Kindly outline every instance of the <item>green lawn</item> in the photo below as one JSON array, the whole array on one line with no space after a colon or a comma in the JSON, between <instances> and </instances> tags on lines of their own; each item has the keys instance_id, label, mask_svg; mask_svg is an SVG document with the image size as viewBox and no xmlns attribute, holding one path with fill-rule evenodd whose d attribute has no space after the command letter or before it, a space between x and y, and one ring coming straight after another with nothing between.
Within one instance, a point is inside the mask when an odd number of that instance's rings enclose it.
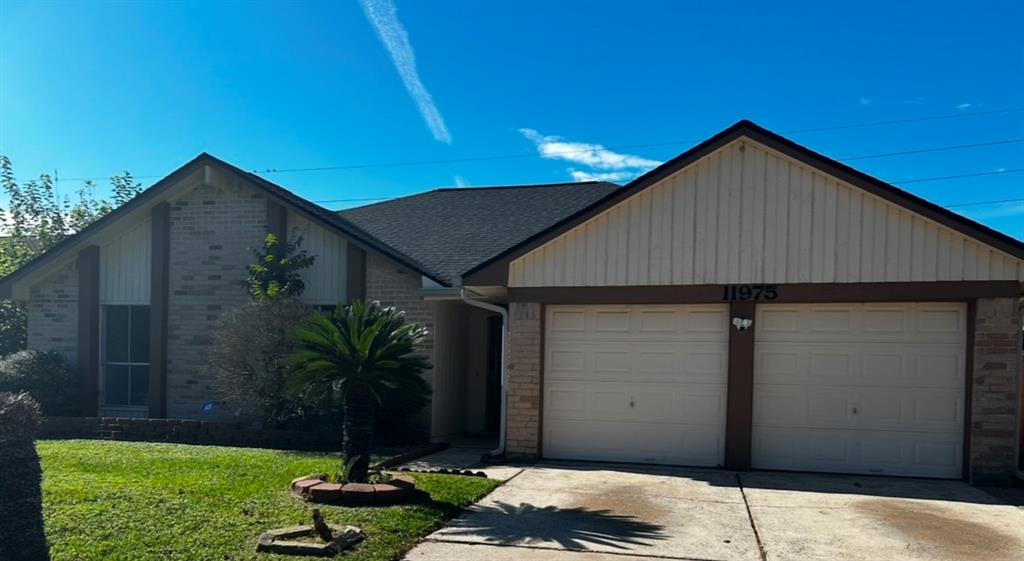
<instances>
[{"instance_id":1,"label":"green lawn","mask_svg":"<svg viewBox=\"0 0 1024 561\"><path fill-rule=\"evenodd\" d=\"M309 522L311 507L286 492L290 480L300 475L337 470L337 455L190 445L73 440L37 442L44 470L44 511L47 535L54 561L127 560L190 560L296 559L255 553L256 539L263 530ZM481 478L440 475L417 475L417 486L427 494L403 506L354 508L322 507L327 522L360 526L368 538L344 558L355 560L397 560L419 539L495 488L499 483Z\"/></svg>"}]
</instances>

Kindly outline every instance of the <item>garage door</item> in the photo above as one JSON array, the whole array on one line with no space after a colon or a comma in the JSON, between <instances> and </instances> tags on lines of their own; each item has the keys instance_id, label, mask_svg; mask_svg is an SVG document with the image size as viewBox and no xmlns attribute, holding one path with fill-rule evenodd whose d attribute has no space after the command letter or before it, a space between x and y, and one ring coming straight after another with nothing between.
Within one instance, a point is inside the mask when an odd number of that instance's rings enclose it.
<instances>
[{"instance_id":1,"label":"garage door","mask_svg":"<svg viewBox=\"0 0 1024 561\"><path fill-rule=\"evenodd\" d=\"M544 456L551 458L714 466L723 463L725 427L727 367L727 307L718 305L692 306L547 306L545 346L543 443Z\"/></svg>"},{"instance_id":2,"label":"garage door","mask_svg":"<svg viewBox=\"0 0 1024 561\"><path fill-rule=\"evenodd\" d=\"M962 469L966 343L966 306L958 303L900 303L892 304L806 305L764 305L757 307L755 347L753 465L758 468L959 478Z\"/></svg>"}]
</instances>

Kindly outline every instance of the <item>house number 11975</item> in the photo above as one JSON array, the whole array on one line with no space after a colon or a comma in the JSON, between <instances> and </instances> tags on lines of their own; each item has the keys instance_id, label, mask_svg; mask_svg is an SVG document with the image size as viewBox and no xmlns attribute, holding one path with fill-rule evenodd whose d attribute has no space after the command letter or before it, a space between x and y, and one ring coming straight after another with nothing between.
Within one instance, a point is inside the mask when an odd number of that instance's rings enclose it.
<instances>
[{"instance_id":1,"label":"house number 11975","mask_svg":"<svg viewBox=\"0 0 1024 561\"><path fill-rule=\"evenodd\" d=\"M728 301L759 300L774 300L779 297L776 285L744 284L737 285L725 285L723 288L723 300Z\"/></svg>"}]
</instances>

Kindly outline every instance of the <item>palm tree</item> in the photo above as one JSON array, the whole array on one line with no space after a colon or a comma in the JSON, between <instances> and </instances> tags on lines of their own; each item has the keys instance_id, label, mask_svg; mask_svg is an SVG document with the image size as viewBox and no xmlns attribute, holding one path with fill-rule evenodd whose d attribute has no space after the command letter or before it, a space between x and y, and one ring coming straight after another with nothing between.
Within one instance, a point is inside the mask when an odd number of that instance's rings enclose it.
<instances>
[{"instance_id":1,"label":"palm tree","mask_svg":"<svg viewBox=\"0 0 1024 561\"><path fill-rule=\"evenodd\" d=\"M289 359L298 372L294 381L300 388L321 390L331 387L340 391L343 411L343 464L350 467L349 477L354 481L365 481L372 451L375 411L382 398L395 390L424 383L419 373L430 366L423 356L415 354L416 348L426 334L426 329L406 320L403 312L376 302L357 301L347 306L340 306L331 314L316 314L296 332L297 349Z\"/></svg>"},{"instance_id":2,"label":"palm tree","mask_svg":"<svg viewBox=\"0 0 1024 561\"><path fill-rule=\"evenodd\" d=\"M35 448L34 437L41 421L40 406L26 393L0 393L0 559L32 561L49 561L49 555L44 530L41 489L42 475L39 458Z\"/></svg>"}]
</instances>

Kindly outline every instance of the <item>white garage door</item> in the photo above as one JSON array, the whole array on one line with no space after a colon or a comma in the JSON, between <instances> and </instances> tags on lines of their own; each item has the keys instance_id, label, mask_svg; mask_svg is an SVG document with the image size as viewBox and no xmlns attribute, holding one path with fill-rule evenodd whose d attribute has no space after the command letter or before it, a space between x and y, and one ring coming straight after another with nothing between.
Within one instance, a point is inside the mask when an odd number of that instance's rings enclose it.
<instances>
[{"instance_id":1,"label":"white garage door","mask_svg":"<svg viewBox=\"0 0 1024 561\"><path fill-rule=\"evenodd\" d=\"M660 306L551 306L547 307L545 351L543 441L544 456L551 458L714 466L722 464L724 453L727 367L727 307L719 305Z\"/></svg>"},{"instance_id":2,"label":"white garage door","mask_svg":"<svg viewBox=\"0 0 1024 561\"><path fill-rule=\"evenodd\" d=\"M753 466L757 468L957 478L961 477L965 394L966 306L958 303L897 303L893 304L766 305L757 307L755 348Z\"/></svg>"}]
</instances>

